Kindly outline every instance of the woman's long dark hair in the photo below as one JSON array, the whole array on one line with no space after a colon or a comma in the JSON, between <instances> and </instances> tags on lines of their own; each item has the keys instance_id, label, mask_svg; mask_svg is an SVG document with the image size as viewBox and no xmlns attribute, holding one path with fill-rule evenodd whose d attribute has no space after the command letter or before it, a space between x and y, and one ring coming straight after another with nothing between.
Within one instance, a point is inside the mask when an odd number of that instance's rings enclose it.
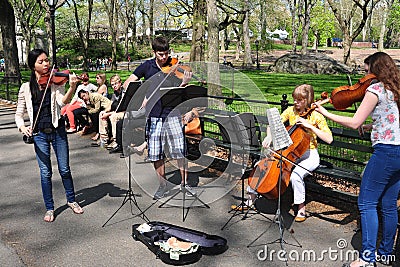
<instances>
[{"instance_id":1,"label":"woman's long dark hair","mask_svg":"<svg viewBox=\"0 0 400 267\"><path fill-rule=\"evenodd\" d=\"M394 98L400 110L400 72L392 58L387 54L383 52L375 52L370 58L370 63L369 68L371 73L375 74L380 82L382 82L385 87L385 89L390 90L394 94Z\"/></svg>"},{"instance_id":2,"label":"woman's long dark hair","mask_svg":"<svg viewBox=\"0 0 400 267\"><path fill-rule=\"evenodd\" d=\"M38 95L40 89L38 84L37 79L34 68L35 68L35 64L37 60L38 57L43 53L47 55L47 53L42 49L35 49L31 51L30 51L28 55L28 66L31 70L30 83L30 88L32 96L32 99L36 99Z\"/></svg>"}]
</instances>

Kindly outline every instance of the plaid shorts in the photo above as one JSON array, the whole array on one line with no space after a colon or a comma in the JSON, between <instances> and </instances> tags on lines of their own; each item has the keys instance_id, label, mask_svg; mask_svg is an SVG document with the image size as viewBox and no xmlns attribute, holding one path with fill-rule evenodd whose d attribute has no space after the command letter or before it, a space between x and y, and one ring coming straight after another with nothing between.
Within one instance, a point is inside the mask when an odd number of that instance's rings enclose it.
<instances>
[{"instance_id":1,"label":"plaid shorts","mask_svg":"<svg viewBox=\"0 0 400 267\"><path fill-rule=\"evenodd\" d=\"M163 159L165 157L169 157L173 159L179 159L184 158L184 137L183 132L182 125L180 117L169 117L163 121L163 119L159 118L151 117L147 122L146 133L148 145L148 157L150 161L155 161ZM165 154L168 150L169 154Z\"/></svg>"}]
</instances>

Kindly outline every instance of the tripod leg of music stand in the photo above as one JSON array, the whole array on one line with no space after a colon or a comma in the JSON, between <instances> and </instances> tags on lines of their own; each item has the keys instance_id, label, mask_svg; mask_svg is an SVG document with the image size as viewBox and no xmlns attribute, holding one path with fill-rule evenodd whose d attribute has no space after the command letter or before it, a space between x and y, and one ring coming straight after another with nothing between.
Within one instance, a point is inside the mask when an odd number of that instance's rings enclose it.
<instances>
[{"instance_id":1,"label":"tripod leg of music stand","mask_svg":"<svg viewBox=\"0 0 400 267\"><path fill-rule=\"evenodd\" d=\"M120 206L109 218L102 226L102 227L106 227L105 226L118 212L124 205L127 201L128 197L128 192L127 192L121 205Z\"/></svg>"},{"instance_id":2,"label":"tripod leg of music stand","mask_svg":"<svg viewBox=\"0 0 400 267\"><path fill-rule=\"evenodd\" d=\"M140 208L137 203L135 196L132 189L132 183L131 178L132 180L131 171L131 157L129 154L129 162L128 167L129 175L129 182L128 187L129 187L126 193L121 205L120 206L109 218L102 226L103 227L112 219L125 204L129 201L130 203L131 210L131 214L134 215L132 208L132 202L137 207L140 212L137 216L141 216L146 222L150 222L148 218Z\"/></svg>"}]
</instances>

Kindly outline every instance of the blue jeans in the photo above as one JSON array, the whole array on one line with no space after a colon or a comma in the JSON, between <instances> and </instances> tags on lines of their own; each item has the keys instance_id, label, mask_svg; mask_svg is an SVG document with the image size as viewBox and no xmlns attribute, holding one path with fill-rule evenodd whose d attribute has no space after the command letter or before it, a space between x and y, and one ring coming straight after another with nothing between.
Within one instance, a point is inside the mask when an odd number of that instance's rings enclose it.
<instances>
[{"instance_id":1,"label":"blue jeans","mask_svg":"<svg viewBox=\"0 0 400 267\"><path fill-rule=\"evenodd\" d=\"M362 242L361 258L368 262L375 262L376 245L379 225L377 209L379 204L382 214L382 237L377 254L386 256L392 254L393 250L394 239L397 227L398 218L397 211L397 200L400 188L400 146L381 144L374 145L374 151L368 163L362 178L358 202L361 218Z\"/></svg>"},{"instance_id":2,"label":"blue jeans","mask_svg":"<svg viewBox=\"0 0 400 267\"><path fill-rule=\"evenodd\" d=\"M54 204L52 192L52 171L50 151L50 145L52 145L54 151L57 159L58 167L59 171L65 191L67 200L69 202L75 202L75 195L72 177L69 164L69 149L67 135L64 127L61 126L56 129L56 131L48 134L41 132L34 136L34 146L40 171L42 192L45 205L47 210L54 210Z\"/></svg>"}]
</instances>

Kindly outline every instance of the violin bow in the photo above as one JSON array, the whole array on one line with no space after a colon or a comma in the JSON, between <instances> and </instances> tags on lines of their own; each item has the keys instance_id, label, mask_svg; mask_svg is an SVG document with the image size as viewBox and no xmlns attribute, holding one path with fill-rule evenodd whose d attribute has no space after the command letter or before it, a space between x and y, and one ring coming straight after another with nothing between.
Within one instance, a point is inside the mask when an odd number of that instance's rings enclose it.
<instances>
[{"instance_id":1,"label":"violin bow","mask_svg":"<svg viewBox=\"0 0 400 267\"><path fill-rule=\"evenodd\" d=\"M306 171L306 172L312 176L313 176L313 173L307 169L300 165L292 161L285 156L282 155L274 150L270 148L267 148L267 150L280 157L293 165L294 165L301 168Z\"/></svg>"}]
</instances>

